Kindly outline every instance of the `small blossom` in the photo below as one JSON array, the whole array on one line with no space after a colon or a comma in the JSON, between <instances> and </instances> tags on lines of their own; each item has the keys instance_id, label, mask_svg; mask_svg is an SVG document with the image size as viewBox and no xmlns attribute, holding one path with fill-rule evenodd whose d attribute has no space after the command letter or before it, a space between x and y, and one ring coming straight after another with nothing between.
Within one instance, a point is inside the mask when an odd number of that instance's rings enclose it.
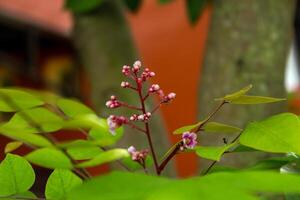
<instances>
[{"instance_id":1,"label":"small blossom","mask_svg":"<svg viewBox=\"0 0 300 200\"><path fill-rule=\"evenodd\" d=\"M197 144L197 135L195 133L191 132L184 132L182 136L183 146L184 148L193 149Z\"/></svg>"},{"instance_id":2,"label":"small blossom","mask_svg":"<svg viewBox=\"0 0 300 200\"><path fill-rule=\"evenodd\" d=\"M107 101L105 105L109 108L116 108L121 106L121 104L117 99L115 96L111 96L110 100Z\"/></svg>"},{"instance_id":3,"label":"small blossom","mask_svg":"<svg viewBox=\"0 0 300 200\"><path fill-rule=\"evenodd\" d=\"M154 84L150 86L152 87L149 88L149 92L153 93L159 91L160 90L160 86L158 84Z\"/></svg>"},{"instance_id":4,"label":"small blossom","mask_svg":"<svg viewBox=\"0 0 300 200\"><path fill-rule=\"evenodd\" d=\"M163 103L167 103L173 100L174 98L175 100L176 94L177 93L172 93L174 92L170 93L167 95L163 97Z\"/></svg>"},{"instance_id":5,"label":"small blossom","mask_svg":"<svg viewBox=\"0 0 300 200\"><path fill-rule=\"evenodd\" d=\"M144 121L148 121L150 119L151 115L151 113L149 112L145 113L147 114L142 114L137 116L137 120Z\"/></svg>"},{"instance_id":6,"label":"small blossom","mask_svg":"<svg viewBox=\"0 0 300 200\"><path fill-rule=\"evenodd\" d=\"M110 115L107 119L107 123L109 127L109 130L112 135L114 135L117 133L115 132L117 128L118 128L122 125L128 123L128 120L123 116L118 116Z\"/></svg>"},{"instance_id":7,"label":"small blossom","mask_svg":"<svg viewBox=\"0 0 300 200\"><path fill-rule=\"evenodd\" d=\"M128 149L128 152L131 154L135 152L136 152L136 150L134 146L130 146Z\"/></svg>"},{"instance_id":8,"label":"small blossom","mask_svg":"<svg viewBox=\"0 0 300 200\"><path fill-rule=\"evenodd\" d=\"M155 76L155 73L149 70L149 68L145 68L143 74L142 72L141 77L143 80L144 81L148 80L147 79Z\"/></svg>"},{"instance_id":9,"label":"small blossom","mask_svg":"<svg viewBox=\"0 0 300 200\"><path fill-rule=\"evenodd\" d=\"M132 71L135 73L137 73L140 69L142 65L140 61L135 61L133 65Z\"/></svg>"},{"instance_id":10,"label":"small blossom","mask_svg":"<svg viewBox=\"0 0 300 200\"><path fill-rule=\"evenodd\" d=\"M123 81L122 83L121 81L121 86L122 88L126 88L130 87L130 83L128 82Z\"/></svg>"},{"instance_id":11,"label":"small blossom","mask_svg":"<svg viewBox=\"0 0 300 200\"><path fill-rule=\"evenodd\" d=\"M122 69L122 73L127 76L130 74L130 66L124 65Z\"/></svg>"}]
</instances>

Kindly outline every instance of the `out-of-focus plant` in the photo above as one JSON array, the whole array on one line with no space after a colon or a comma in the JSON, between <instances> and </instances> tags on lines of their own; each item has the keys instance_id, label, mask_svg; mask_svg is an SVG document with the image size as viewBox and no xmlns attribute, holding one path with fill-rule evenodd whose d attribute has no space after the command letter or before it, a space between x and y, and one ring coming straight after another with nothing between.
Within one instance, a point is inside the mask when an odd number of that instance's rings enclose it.
<instances>
[{"instance_id":1,"label":"out-of-focus plant","mask_svg":"<svg viewBox=\"0 0 300 200\"><path fill-rule=\"evenodd\" d=\"M153 84L147 89L145 83L156 74L147 68L143 68L140 61L136 61L133 66L123 66L122 73L129 79L121 83L121 87L137 94L141 105L129 105L112 95L106 106L113 109L121 107L125 107L136 112L130 116L118 116L112 115L105 119L99 117L89 108L77 101L34 91L15 89L0 89L0 112L13 114L11 118L1 124L0 129L1 134L14 140L5 146L6 158L0 163L0 199L43 199L28 191L35 180L35 173L30 163L54 170L48 179L45 191L46 199L141 199L259 199L263 193L280 194L295 194L300 193L300 177L295 174L289 174L285 172L297 172L300 152L300 124L299 117L290 113L282 113L261 121L249 123L244 129L230 125L212 121L215 115L225 106L237 104L249 105L278 102L285 99L278 98L248 95L251 85L246 87L239 91L217 99L219 103L209 116L197 123L179 128L173 132L181 136L177 143L172 146L162 158L157 158L155 151L158 147L153 144L151 138L154 133L149 129L149 124L160 106L169 103L175 99L176 93L165 94L158 84ZM183 180L175 180L153 176L160 176L171 159L178 154L183 154L187 152L193 152L203 158L212 160L212 164L204 171L201 176ZM278 156L262 161L243 169L236 169L225 166L213 167L226 154L236 154L253 151L260 151L279 154ZM141 150L137 150L132 144L128 144L129 148L111 148L122 136L122 125L128 126L144 134L149 146ZM210 134L224 133L237 135L231 142L222 137L224 144L220 146L198 146L197 135L205 133ZM116 172L95 178L91 177L86 168L103 164L109 162L117 162L129 172ZM86 139L75 139L68 141L58 141L53 137L53 133L62 129L74 129L80 131ZM160 100L156 107L150 108L145 106L145 102L150 95L158 95ZM11 153L24 144L33 150L29 153L22 156ZM133 172L143 170L144 174ZM153 167L155 174L148 169Z\"/></svg>"}]
</instances>

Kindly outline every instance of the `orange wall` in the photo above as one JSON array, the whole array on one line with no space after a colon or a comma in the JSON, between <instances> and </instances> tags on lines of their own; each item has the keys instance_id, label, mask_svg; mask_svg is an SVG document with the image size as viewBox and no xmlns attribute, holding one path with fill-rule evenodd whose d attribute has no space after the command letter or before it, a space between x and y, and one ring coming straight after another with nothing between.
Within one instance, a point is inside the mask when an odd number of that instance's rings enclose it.
<instances>
[{"instance_id":1,"label":"orange wall","mask_svg":"<svg viewBox=\"0 0 300 200\"><path fill-rule=\"evenodd\" d=\"M138 49L142 60L146 66L154 70L157 74L155 81L167 92L175 91L177 95L175 101L162 109L172 143L178 142L178 137L171 134L173 130L184 125L194 123L197 119L196 106L197 108L197 89L198 83L206 38L210 19L211 8L210 7L205 10L201 18L195 26L190 25L187 17L184 0L177 0L171 3L163 5L158 5L157 0L144 0L142 7L135 15L129 15L129 20ZM198 168L195 154L189 154L184 156L180 155L176 158L179 175L184 177L193 175Z\"/></svg>"}]
</instances>

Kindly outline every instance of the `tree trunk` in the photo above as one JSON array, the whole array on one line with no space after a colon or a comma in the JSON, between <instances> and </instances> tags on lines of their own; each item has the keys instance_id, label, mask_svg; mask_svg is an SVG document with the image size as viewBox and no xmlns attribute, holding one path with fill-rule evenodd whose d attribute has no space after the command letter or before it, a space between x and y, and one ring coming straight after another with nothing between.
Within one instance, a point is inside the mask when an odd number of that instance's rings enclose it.
<instances>
[{"instance_id":1,"label":"tree trunk","mask_svg":"<svg viewBox=\"0 0 300 200\"><path fill-rule=\"evenodd\" d=\"M139 105L138 99L138 95L131 95L135 93L127 89L122 89L120 86L121 81L125 79L121 72L122 66L126 64L131 65L138 57L136 53L127 23L123 14L122 8L117 1L110 0L103 3L96 9L89 13L74 15L75 24L73 32L74 43L82 63L86 70L90 80L92 89L92 100L94 105L101 117L107 117L110 113L128 115L132 113L127 110L112 111L105 108L105 101L109 99L110 95L117 95L123 101L129 102L132 105ZM166 148L169 144L162 118L158 114L150 120L152 134L157 153L161 157ZM117 145L127 149L131 144L139 148L148 148L146 136L142 133L126 129L123 140ZM149 108L154 103L152 98L150 105L148 104ZM170 169L168 173L171 174Z\"/></svg>"},{"instance_id":2,"label":"tree trunk","mask_svg":"<svg viewBox=\"0 0 300 200\"><path fill-rule=\"evenodd\" d=\"M288 51L291 43L294 14L295 1L285 0L230 0L224 1L220 0L216 0L213 5L214 7L209 35L207 45L206 55L203 66L200 84L199 103L199 115L202 120L215 105L214 98L223 96L228 93L233 92L249 84L253 84L253 88L249 94L278 97L286 97L284 85L284 74L287 56ZM276 103L270 104L247 106L226 105L217 116L214 120L235 125L240 127L244 127L246 123L252 120L260 120L266 117L286 110L286 103ZM256 155L252 157L249 154L243 153L233 157L225 156L223 160L226 164L233 164L238 166L252 162L265 155ZM219 145L223 142L222 137L207 135L201 138L201 143L207 145ZM205 168L208 163L202 159L201 167Z\"/></svg>"}]
</instances>

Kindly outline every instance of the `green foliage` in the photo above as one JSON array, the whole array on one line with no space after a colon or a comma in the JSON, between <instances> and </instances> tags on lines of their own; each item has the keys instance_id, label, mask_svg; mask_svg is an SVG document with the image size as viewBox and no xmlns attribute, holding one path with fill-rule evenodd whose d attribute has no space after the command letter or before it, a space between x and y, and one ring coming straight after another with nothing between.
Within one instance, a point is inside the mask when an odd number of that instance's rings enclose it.
<instances>
[{"instance_id":1,"label":"green foliage","mask_svg":"<svg viewBox=\"0 0 300 200\"><path fill-rule=\"evenodd\" d=\"M33 151L25 156L26 159L32 163L48 168L55 169L55 168L70 169L72 168L72 164L70 160L62 151L52 148L42 148Z\"/></svg>"},{"instance_id":2,"label":"green foliage","mask_svg":"<svg viewBox=\"0 0 300 200\"><path fill-rule=\"evenodd\" d=\"M124 149L112 149L114 150L109 150L101 153L90 160L83 162L80 163L76 165L76 167L83 168L87 167L91 167L109 162L110 162L126 157L130 156L129 155L128 151Z\"/></svg>"},{"instance_id":3,"label":"green foliage","mask_svg":"<svg viewBox=\"0 0 300 200\"><path fill-rule=\"evenodd\" d=\"M69 9L70 10L74 13L81 13L88 12L95 9L96 8L101 5L104 1L102 0L70 0L66 0L65 3L65 8Z\"/></svg>"},{"instance_id":4,"label":"green foliage","mask_svg":"<svg viewBox=\"0 0 300 200\"><path fill-rule=\"evenodd\" d=\"M241 136L240 139L241 144L252 148L268 152L283 153L294 152L299 155L300 153L300 122L298 116L290 113L284 113L277 115L273 116L265 120L259 122L255 122L251 123L246 127Z\"/></svg>"},{"instance_id":5,"label":"green foliage","mask_svg":"<svg viewBox=\"0 0 300 200\"><path fill-rule=\"evenodd\" d=\"M176 134L181 134L188 131L192 130L200 126L203 122L204 121L201 121L197 123L196 124L184 126L175 130L173 133Z\"/></svg>"},{"instance_id":6,"label":"green foliage","mask_svg":"<svg viewBox=\"0 0 300 200\"><path fill-rule=\"evenodd\" d=\"M237 142L229 144L222 146L197 146L195 150L197 155L203 158L212 160L219 161L224 153L224 152L228 150L237 144L235 143Z\"/></svg>"},{"instance_id":7,"label":"green foliage","mask_svg":"<svg viewBox=\"0 0 300 200\"><path fill-rule=\"evenodd\" d=\"M189 19L192 24L195 24L201 15L201 14L205 7L210 1L208 0L185 0L186 2L186 6L187 12Z\"/></svg>"},{"instance_id":8,"label":"green foliage","mask_svg":"<svg viewBox=\"0 0 300 200\"><path fill-rule=\"evenodd\" d=\"M71 118L75 118L79 116L90 114L95 114L93 110L92 110L83 104L77 101L69 99L62 98L58 100L57 103L58 108L62 110L65 115Z\"/></svg>"},{"instance_id":9,"label":"green foliage","mask_svg":"<svg viewBox=\"0 0 300 200\"><path fill-rule=\"evenodd\" d=\"M3 196L8 196L17 194L22 193L28 190L33 184L35 179L35 175L33 170L30 164L23 158L17 155L9 154L7 154L4 160L1 162L0 167L0 197Z\"/></svg>"},{"instance_id":10,"label":"green foliage","mask_svg":"<svg viewBox=\"0 0 300 200\"><path fill-rule=\"evenodd\" d=\"M243 130L241 129L240 128L229 125L216 122L208 122L208 124L207 122L203 128L205 132L211 132L218 133L216 132L227 133L235 133L240 132Z\"/></svg>"},{"instance_id":11,"label":"green foliage","mask_svg":"<svg viewBox=\"0 0 300 200\"><path fill-rule=\"evenodd\" d=\"M77 186L79 186L82 182L82 180L73 173L71 171L63 169L57 169L53 171L48 179L46 186L45 195L47 199L52 200L50 199L57 200L62 200L66 199L66 196L68 192Z\"/></svg>"},{"instance_id":12,"label":"green foliage","mask_svg":"<svg viewBox=\"0 0 300 200\"><path fill-rule=\"evenodd\" d=\"M231 172L216 173L202 177L183 180L174 180L138 174L115 172L108 175L96 178L75 189L69 194L68 199L77 200L81 199L92 200L119 199L121 198L125 200L156 199L176 200L195 199L208 199L212 200L217 199L230 199L234 200L247 199L260 199L256 194L259 192L267 192L280 193L284 192L289 193L300 193L300 177L295 175L286 175L269 172Z\"/></svg>"},{"instance_id":13,"label":"green foliage","mask_svg":"<svg viewBox=\"0 0 300 200\"><path fill-rule=\"evenodd\" d=\"M31 94L24 91L19 90L15 89L0 89L0 111L5 112L13 112L34 107L36 106L40 106L44 104L45 103L38 98Z\"/></svg>"}]
</instances>

